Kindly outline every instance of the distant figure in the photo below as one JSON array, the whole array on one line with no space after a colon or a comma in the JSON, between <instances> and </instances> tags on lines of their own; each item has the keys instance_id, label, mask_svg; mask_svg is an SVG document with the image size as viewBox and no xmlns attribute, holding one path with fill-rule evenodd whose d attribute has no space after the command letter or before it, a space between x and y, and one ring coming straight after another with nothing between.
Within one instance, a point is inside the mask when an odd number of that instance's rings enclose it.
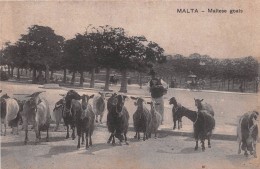
<instances>
[{"instance_id":1,"label":"distant figure","mask_svg":"<svg viewBox=\"0 0 260 169\"><path fill-rule=\"evenodd\" d=\"M242 85L242 82L239 87L240 92L244 92Z\"/></svg>"},{"instance_id":2,"label":"distant figure","mask_svg":"<svg viewBox=\"0 0 260 169\"><path fill-rule=\"evenodd\" d=\"M37 77L37 82L40 84L44 84L45 78L41 71L40 71L39 75Z\"/></svg>"},{"instance_id":3,"label":"distant figure","mask_svg":"<svg viewBox=\"0 0 260 169\"><path fill-rule=\"evenodd\" d=\"M167 92L168 86L166 82L165 82L160 78L155 77L155 73L151 74L152 78L149 82L148 84L150 93L151 93L151 97L154 102L158 104L155 105L155 109L161 114L162 118L162 123L163 125L164 115L164 105L163 94L164 96Z\"/></svg>"}]
</instances>

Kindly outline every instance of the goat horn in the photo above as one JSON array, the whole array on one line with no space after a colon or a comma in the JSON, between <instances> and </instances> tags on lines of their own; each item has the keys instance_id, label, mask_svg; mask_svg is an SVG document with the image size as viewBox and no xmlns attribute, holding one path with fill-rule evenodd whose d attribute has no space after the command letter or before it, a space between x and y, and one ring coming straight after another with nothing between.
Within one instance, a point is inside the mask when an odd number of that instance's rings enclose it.
<instances>
[{"instance_id":1,"label":"goat horn","mask_svg":"<svg viewBox=\"0 0 260 169\"><path fill-rule=\"evenodd\" d=\"M15 95L31 95L29 94L23 94L17 93L19 94L12 94Z\"/></svg>"},{"instance_id":2,"label":"goat horn","mask_svg":"<svg viewBox=\"0 0 260 169\"><path fill-rule=\"evenodd\" d=\"M47 92L45 91L39 91L41 92L36 92L28 96L25 97L36 97L43 92Z\"/></svg>"}]
</instances>

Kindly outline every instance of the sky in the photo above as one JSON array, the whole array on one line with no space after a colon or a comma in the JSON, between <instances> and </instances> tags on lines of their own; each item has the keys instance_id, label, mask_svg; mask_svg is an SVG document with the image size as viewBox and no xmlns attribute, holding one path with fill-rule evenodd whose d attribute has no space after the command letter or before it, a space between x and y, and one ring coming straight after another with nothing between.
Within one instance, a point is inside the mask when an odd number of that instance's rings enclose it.
<instances>
[{"instance_id":1,"label":"sky","mask_svg":"<svg viewBox=\"0 0 260 169\"><path fill-rule=\"evenodd\" d=\"M225 0L219 1L197 1L142 1L78 1L77 2L65 1L52 2L46 1L38 2L34 1L18 2L10 2L0 1L0 49L6 41L14 42L18 40L21 34L26 34L29 26L36 24L45 26L49 26L54 29L56 34L61 35L66 39L73 38L76 33L83 33L88 25L91 24L95 26L110 25L114 27L123 27L129 35L143 35L149 40L157 43L164 48L166 54L181 54L187 56L193 53L198 53L216 58L229 58L249 56L260 57L260 0L244 1ZM198 9L199 13L177 13L178 8L185 9ZM208 13L208 8L217 9L226 9L228 13L222 14L220 13ZM241 9L244 13L232 14L229 13L229 9Z\"/></svg>"}]
</instances>

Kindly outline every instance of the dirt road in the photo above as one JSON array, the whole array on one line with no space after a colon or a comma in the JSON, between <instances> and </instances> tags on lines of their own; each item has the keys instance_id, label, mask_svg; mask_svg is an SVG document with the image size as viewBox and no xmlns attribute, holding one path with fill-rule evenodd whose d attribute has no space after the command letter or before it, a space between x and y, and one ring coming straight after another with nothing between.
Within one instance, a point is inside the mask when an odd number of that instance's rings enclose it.
<instances>
[{"instance_id":1,"label":"dirt road","mask_svg":"<svg viewBox=\"0 0 260 169\"><path fill-rule=\"evenodd\" d=\"M76 147L78 141L69 139L65 140L65 132L51 132L50 137L50 142L45 142L46 133L42 132L42 142L38 145L34 145L35 134L31 131L29 131L29 145L23 145L24 133L23 131L19 136L14 136L9 134L5 137L1 137L1 155L2 169L13 169L18 168L29 169L52 169L56 168L69 169L73 168L82 169L88 168L89 169L123 169L169 169L175 168L182 169L190 168L195 169L205 168L210 169L232 169L249 168L255 169L260 167L260 160L252 157L247 158L242 155L237 155L237 143L234 141L212 140L212 148L206 148L206 152L202 152L201 149L194 151L195 142L194 142L193 138L161 135L156 139L152 138L147 141L138 141L133 138L134 134L132 131L128 134L130 145L125 145L124 143L120 146L118 141L116 147L106 143L108 136L107 128L97 127L93 137L93 146L87 150L83 147L78 150ZM260 152L259 146L257 151Z\"/></svg>"},{"instance_id":2,"label":"dirt road","mask_svg":"<svg viewBox=\"0 0 260 169\"><path fill-rule=\"evenodd\" d=\"M20 131L20 135L10 135L10 129L7 130L7 136L1 136L1 167L4 169L26 168L37 169L56 168L69 169L74 168L79 169L83 168L94 169L118 169L166 169L170 168L183 169L189 168L192 169L207 168L212 169L253 168L260 168L260 160L251 157L247 158L242 155L237 155L237 143L234 141L216 140L212 140L212 148L208 149L204 152L198 151L194 151L195 142L192 138L162 135L157 139L151 139L145 142L133 140L134 132L128 134L130 145L114 146L106 144L109 135L105 126L96 126L93 138L94 145L88 150L76 148L77 140L65 139L65 131L62 125L59 132L50 132L50 142L44 142L45 132L42 133L42 142L38 145L34 145L35 135L33 131L29 131L29 145L23 145L24 137L24 131ZM184 105L194 110L194 97L201 98L213 104L212 106L216 109L216 120L217 124L216 129L227 130L226 125L233 125L235 127L237 118L245 111L257 108L258 104L258 95L222 94L220 93L194 92L174 90L173 93L168 92L165 101L166 108L165 111L166 127L172 127L171 108L167 102L168 97L175 96ZM45 90L46 92L41 94L50 102L51 109L53 109L55 102L61 98L58 94L64 94L69 89L44 89L37 85L27 85L8 82L1 82L1 88L4 93L8 93L11 97L15 97L19 99L26 99L21 95L13 95L16 94L30 94L36 91L40 91ZM132 122L132 115L136 108L131 99L125 103L130 113L130 125ZM97 91L78 89L78 93L97 93ZM188 119L183 119L183 125L189 125L192 132L192 124ZM133 93L137 92L137 88L131 86ZM258 157L260 151L258 145ZM236 133L232 130L232 134Z\"/></svg>"}]
</instances>

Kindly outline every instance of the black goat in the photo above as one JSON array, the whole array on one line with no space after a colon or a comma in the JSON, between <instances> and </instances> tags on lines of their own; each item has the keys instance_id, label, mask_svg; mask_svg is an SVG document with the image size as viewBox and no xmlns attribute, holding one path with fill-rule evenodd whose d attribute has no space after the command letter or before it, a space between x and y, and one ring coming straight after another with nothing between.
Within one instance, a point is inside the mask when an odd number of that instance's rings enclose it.
<instances>
[{"instance_id":1,"label":"black goat","mask_svg":"<svg viewBox=\"0 0 260 169\"><path fill-rule=\"evenodd\" d=\"M126 96L114 93L108 100L107 103L107 108L108 112L107 117L107 125L108 129L111 134L107 142L108 143L110 143L112 139L112 144L115 145L115 137L119 139L120 140L120 144L124 139L125 141L125 142L128 146L127 137L126 135L128 131L129 121L129 114L125 106L124 105Z\"/></svg>"},{"instance_id":2,"label":"black goat","mask_svg":"<svg viewBox=\"0 0 260 169\"><path fill-rule=\"evenodd\" d=\"M200 140L202 145L202 151L205 151L205 147L204 143L205 139L208 139L208 147L211 148L210 140L212 133L212 131L215 127L215 121L214 117L210 115L207 111L203 110L198 112L190 110L182 106L178 106L176 111L175 111L177 119L182 117L185 116L190 119L193 123L194 133L194 137L196 141L195 151L196 150L198 149L198 140Z\"/></svg>"},{"instance_id":3,"label":"black goat","mask_svg":"<svg viewBox=\"0 0 260 169\"><path fill-rule=\"evenodd\" d=\"M69 126L71 127L72 131L72 136L71 136L74 141L75 137L75 129L76 117L76 113L81 113L82 109L81 107L81 103L78 101L81 100L81 96L75 91L73 90L69 90L71 91L68 91L65 97L65 105L62 113L64 122L66 127L67 127L67 133L66 138L69 138Z\"/></svg>"},{"instance_id":4,"label":"black goat","mask_svg":"<svg viewBox=\"0 0 260 169\"><path fill-rule=\"evenodd\" d=\"M172 103L173 105L172 111L173 123L174 123L173 130L177 129L176 128L176 122L178 122L178 129L182 128L182 118L179 118L179 120L176 116L176 113L175 113L179 105L178 104L175 98L176 97L172 97L169 101L170 106Z\"/></svg>"}]
</instances>

